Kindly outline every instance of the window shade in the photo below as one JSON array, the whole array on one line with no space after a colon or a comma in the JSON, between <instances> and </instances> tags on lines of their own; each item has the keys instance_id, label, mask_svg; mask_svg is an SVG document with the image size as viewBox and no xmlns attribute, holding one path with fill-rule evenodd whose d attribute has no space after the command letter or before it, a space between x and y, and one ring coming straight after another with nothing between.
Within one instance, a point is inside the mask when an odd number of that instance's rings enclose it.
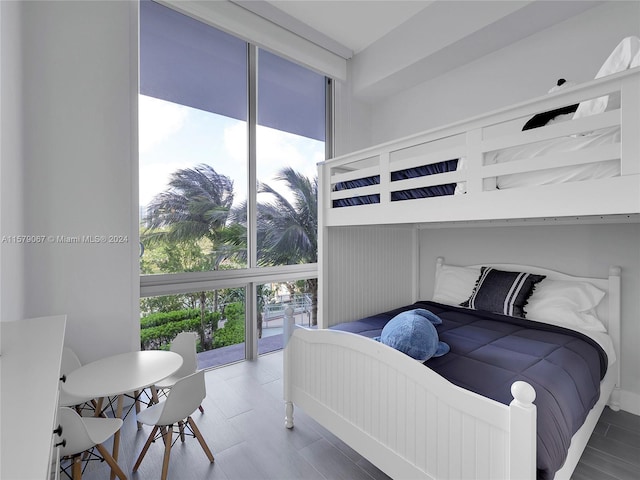
<instances>
[{"instance_id":1,"label":"window shade","mask_svg":"<svg viewBox=\"0 0 640 480\"><path fill-rule=\"evenodd\" d=\"M247 121L247 43L200 21L152 1L147 0L140 2L140 93L149 96L240 120ZM258 124L314 139L324 141L325 137L324 99L325 95L325 77L297 64L264 50L260 50L258 66L259 87Z\"/></svg>"},{"instance_id":2,"label":"window shade","mask_svg":"<svg viewBox=\"0 0 640 480\"><path fill-rule=\"evenodd\" d=\"M194 19L151 1L145 0L140 3L140 93L146 95L241 120L247 120L247 46L245 42Z\"/></svg>"}]
</instances>

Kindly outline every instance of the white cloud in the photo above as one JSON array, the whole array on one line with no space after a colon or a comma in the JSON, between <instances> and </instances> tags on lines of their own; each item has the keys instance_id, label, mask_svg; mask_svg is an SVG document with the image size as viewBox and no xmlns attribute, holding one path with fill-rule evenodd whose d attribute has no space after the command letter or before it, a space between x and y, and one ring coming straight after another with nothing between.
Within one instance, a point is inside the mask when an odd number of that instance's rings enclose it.
<instances>
[{"instance_id":1,"label":"white cloud","mask_svg":"<svg viewBox=\"0 0 640 480\"><path fill-rule=\"evenodd\" d=\"M228 154L228 158L241 165L244 167L247 163L247 124L244 122L238 122L229 127L225 128L223 137L224 139L224 148Z\"/></svg>"},{"instance_id":2,"label":"white cloud","mask_svg":"<svg viewBox=\"0 0 640 480\"><path fill-rule=\"evenodd\" d=\"M261 181L270 181L284 167L288 166L309 177L317 176L317 162L324 160L324 143L282 131L258 125L257 134L257 169ZM230 159L244 166L247 161L247 138L246 123L234 125L225 129L224 136L225 149Z\"/></svg>"},{"instance_id":3,"label":"white cloud","mask_svg":"<svg viewBox=\"0 0 640 480\"><path fill-rule=\"evenodd\" d=\"M145 180L140 182L139 187L139 205L144 206L149 204L155 195L164 190L169 180L170 175L177 170L184 167L179 163L160 163L143 165L141 162L139 172L140 178Z\"/></svg>"},{"instance_id":4,"label":"white cloud","mask_svg":"<svg viewBox=\"0 0 640 480\"><path fill-rule=\"evenodd\" d=\"M262 180L267 182L271 179L284 167L289 167L309 177L317 176L316 162L318 157L318 148L324 148L323 143L282 131L260 126L257 133L258 151L258 173Z\"/></svg>"},{"instance_id":5,"label":"white cloud","mask_svg":"<svg viewBox=\"0 0 640 480\"><path fill-rule=\"evenodd\" d=\"M324 143L275 129L262 126L258 126L257 133L257 168L258 180L275 188L291 200L289 193L283 184L274 179L283 167L290 167L311 179L317 176L317 162L324 160ZM224 146L228 158L244 168L247 162L247 128L245 123L241 123L226 128L224 132ZM235 185L238 199L246 199L246 189L244 185Z\"/></svg>"},{"instance_id":6,"label":"white cloud","mask_svg":"<svg viewBox=\"0 0 640 480\"><path fill-rule=\"evenodd\" d=\"M188 108L184 106L151 97L139 95L139 152L144 153L149 151L169 137L180 131L188 114Z\"/></svg>"}]
</instances>

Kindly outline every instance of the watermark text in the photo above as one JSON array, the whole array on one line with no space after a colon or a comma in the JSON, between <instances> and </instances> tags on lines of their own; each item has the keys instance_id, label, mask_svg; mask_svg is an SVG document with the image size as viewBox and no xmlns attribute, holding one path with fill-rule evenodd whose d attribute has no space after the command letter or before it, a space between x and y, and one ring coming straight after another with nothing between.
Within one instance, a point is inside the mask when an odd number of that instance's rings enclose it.
<instances>
[{"instance_id":1,"label":"watermark text","mask_svg":"<svg viewBox=\"0 0 640 480\"><path fill-rule=\"evenodd\" d=\"M119 244L128 243L129 239L128 235L77 235L73 236L65 235L2 235L0 238L0 243L5 244Z\"/></svg>"}]
</instances>

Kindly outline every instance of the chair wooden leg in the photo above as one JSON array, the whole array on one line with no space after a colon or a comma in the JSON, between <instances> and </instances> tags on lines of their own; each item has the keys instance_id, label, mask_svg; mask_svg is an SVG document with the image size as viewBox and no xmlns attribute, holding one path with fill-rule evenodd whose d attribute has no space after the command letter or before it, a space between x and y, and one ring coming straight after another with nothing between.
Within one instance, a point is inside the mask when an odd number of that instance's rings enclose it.
<instances>
[{"instance_id":1,"label":"chair wooden leg","mask_svg":"<svg viewBox=\"0 0 640 480\"><path fill-rule=\"evenodd\" d=\"M101 397L99 398L98 398L94 406L94 416L98 417L99 416L106 417L106 416L102 411L102 407L104 400L105 399Z\"/></svg>"},{"instance_id":2,"label":"chair wooden leg","mask_svg":"<svg viewBox=\"0 0 640 480\"><path fill-rule=\"evenodd\" d=\"M135 464L133 468L133 472L136 472L140 465L151 443L152 443L159 428L158 426L154 426L151 433L148 438Z\"/></svg>"},{"instance_id":3,"label":"chair wooden leg","mask_svg":"<svg viewBox=\"0 0 640 480\"><path fill-rule=\"evenodd\" d=\"M106 414L103 412L101 412L102 403L102 399L99 399L99 402L94 399L90 401L90 402L94 410L94 416L99 416L103 418L107 418Z\"/></svg>"},{"instance_id":4,"label":"chair wooden leg","mask_svg":"<svg viewBox=\"0 0 640 480\"><path fill-rule=\"evenodd\" d=\"M159 428L163 444L165 444L166 440L166 435L167 427L165 426L160 426Z\"/></svg>"},{"instance_id":5,"label":"chair wooden leg","mask_svg":"<svg viewBox=\"0 0 640 480\"><path fill-rule=\"evenodd\" d=\"M121 430L119 429L114 433L113 440L113 452L112 456L114 461L116 464L119 456L119 452L120 436ZM118 396L117 403L116 418L122 418L123 410L124 395L122 394ZM112 469L110 477L110 480L115 480L115 473Z\"/></svg>"},{"instance_id":6,"label":"chair wooden leg","mask_svg":"<svg viewBox=\"0 0 640 480\"><path fill-rule=\"evenodd\" d=\"M163 461L162 470L161 480L167 480L169 461L171 449L172 439L173 426L169 426L166 430L165 437L165 449Z\"/></svg>"},{"instance_id":7,"label":"chair wooden leg","mask_svg":"<svg viewBox=\"0 0 640 480\"><path fill-rule=\"evenodd\" d=\"M126 476L120 467L115 460L108 451L102 444L97 444L96 446L98 450L108 464L111 468L112 473L116 474L120 480L127 480Z\"/></svg>"},{"instance_id":8,"label":"chair wooden leg","mask_svg":"<svg viewBox=\"0 0 640 480\"><path fill-rule=\"evenodd\" d=\"M72 457L72 476L73 480L81 480L82 476L82 463L81 454L77 454Z\"/></svg>"},{"instance_id":9,"label":"chair wooden leg","mask_svg":"<svg viewBox=\"0 0 640 480\"><path fill-rule=\"evenodd\" d=\"M140 412L141 409L140 404L140 396L142 392L137 390L135 392L134 390L136 418ZM138 420L137 425L138 430L142 429L142 425Z\"/></svg>"},{"instance_id":10,"label":"chair wooden leg","mask_svg":"<svg viewBox=\"0 0 640 480\"><path fill-rule=\"evenodd\" d=\"M204 413L204 410L201 404L199 407L198 407L201 413Z\"/></svg>"},{"instance_id":11,"label":"chair wooden leg","mask_svg":"<svg viewBox=\"0 0 640 480\"><path fill-rule=\"evenodd\" d=\"M153 385L151 386L152 398L152 402L155 404L159 403L158 391L155 385Z\"/></svg>"},{"instance_id":12,"label":"chair wooden leg","mask_svg":"<svg viewBox=\"0 0 640 480\"><path fill-rule=\"evenodd\" d=\"M179 421L178 424L181 442L184 443L185 439L184 428L184 421Z\"/></svg>"},{"instance_id":13,"label":"chair wooden leg","mask_svg":"<svg viewBox=\"0 0 640 480\"><path fill-rule=\"evenodd\" d=\"M202 435L192 418L189 416L187 419L187 421L199 442L201 446L211 463L214 463L214 457L207 445Z\"/></svg>"}]
</instances>

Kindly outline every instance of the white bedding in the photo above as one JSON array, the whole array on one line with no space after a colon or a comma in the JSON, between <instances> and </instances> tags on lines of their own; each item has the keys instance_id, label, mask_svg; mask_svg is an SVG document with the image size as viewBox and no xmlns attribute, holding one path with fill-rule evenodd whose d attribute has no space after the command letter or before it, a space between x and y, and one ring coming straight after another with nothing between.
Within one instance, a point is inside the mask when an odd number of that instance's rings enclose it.
<instances>
[{"instance_id":1,"label":"white bedding","mask_svg":"<svg viewBox=\"0 0 640 480\"><path fill-rule=\"evenodd\" d=\"M605 292L588 283L575 281L545 279L536 286L532 295L528 300L526 319L534 321L569 328L582 334L597 342L607 354L609 367L616 361L616 354L612 339L603 326L595 311L596 307L603 299ZM436 277L432 301L448 305L459 306L468 299L476 284L480 271L480 267L466 267L442 264L439 268Z\"/></svg>"},{"instance_id":2,"label":"white bedding","mask_svg":"<svg viewBox=\"0 0 640 480\"><path fill-rule=\"evenodd\" d=\"M620 143L620 127L611 127L587 135L571 137L562 137L487 153L485 157L485 164L501 163L529 159L554 153L577 151L601 145ZM618 160L569 166L524 173L504 175L497 178L497 188L503 189L545 185L560 183L612 177L620 175L620 166Z\"/></svg>"},{"instance_id":3,"label":"white bedding","mask_svg":"<svg viewBox=\"0 0 640 480\"><path fill-rule=\"evenodd\" d=\"M574 151L601 145L620 142L620 131L618 126L589 134L589 135L559 138L489 153L485 157L485 164L501 163L536 157L553 153ZM544 185L593 179L608 178L620 175L619 161L608 161L578 166L562 167L540 171L501 176L497 178L497 188L502 189ZM635 67L640 66L640 41L638 37L631 36L623 39L616 47L605 61L595 77L596 79ZM574 115L567 115L562 119L556 118L552 123L601 113L618 105L607 105L612 102L608 95L580 103ZM462 189L456 189L456 193L463 193Z\"/></svg>"},{"instance_id":4,"label":"white bedding","mask_svg":"<svg viewBox=\"0 0 640 480\"><path fill-rule=\"evenodd\" d=\"M620 128L616 126L583 135L557 138L490 152L485 155L484 165L527 160L533 161L537 157L558 153L576 151L602 145L620 143ZM503 175L496 178L496 188L501 189L518 188L613 177L620 175L620 161L612 160L588 164L560 167L523 173ZM466 194L466 182L460 182L456 184L455 195ZM458 163L457 171L465 168L465 159L461 158ZM485 190L491 189L489 180L485 179Z\"/></svg>"}]
</instances>

